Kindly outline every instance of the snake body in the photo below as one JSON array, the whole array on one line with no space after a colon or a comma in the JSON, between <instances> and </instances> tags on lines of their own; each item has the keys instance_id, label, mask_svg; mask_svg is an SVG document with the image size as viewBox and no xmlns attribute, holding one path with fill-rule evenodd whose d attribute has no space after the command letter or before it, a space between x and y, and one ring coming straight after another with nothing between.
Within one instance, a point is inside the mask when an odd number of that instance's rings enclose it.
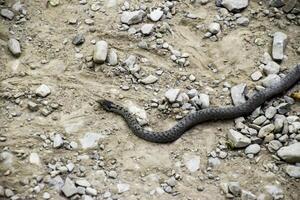
<instances>
[{"instance_id":1,"label":"snake body","mask_svg":"<svg viewBox=\"0 0 300 200\"><path fill-rule=\"evenodd\" d=\"M149 131L140 126L136 119L134 115L130 113L127 109L110 101L102 99L97 101L100 105L103 108L107 111L115 113L120 115L123 117L134 134L140 138L144 139L144 140L156 143L169 143L174 141L181 137L187 130L193 127L198 124L208 121L223 120L232 119L243 116L247 116L251 114L255 109L261 105L266 101L282 93L290 88L297 83L300 79L300 64L298 64L285 75L282 79L272 86L264 89L260 91L255 94L244 103L238 106L234 106L215 108L213 107L200 110L189 114L185 117L176 123L173 127L168 130L159 132Z\"/></svg>"}]
</instances>

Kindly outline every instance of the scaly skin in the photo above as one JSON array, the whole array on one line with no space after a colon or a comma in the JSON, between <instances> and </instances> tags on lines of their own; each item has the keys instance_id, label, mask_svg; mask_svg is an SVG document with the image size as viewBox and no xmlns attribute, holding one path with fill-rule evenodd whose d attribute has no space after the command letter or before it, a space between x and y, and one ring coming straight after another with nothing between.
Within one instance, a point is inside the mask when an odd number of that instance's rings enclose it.
<instances>
[{"instance_id":1,"label":"scaly skin","mask_svg":"<svg viewBox=\"0 0 300 200\"><path fill-rule=\"evenodd\" d=\"M276 84L270 87L258 92L244 103L238 106L233 106L221 108L208 108L201 110L195 112L188 115L182 119L170 129L165 131L157 132L145 130L142 126L140 126L133 114L123 107L112 102L107 100L99 100L97 101L106 111L113 112L122 116L126 121L129 127L133 132L137 136L147 141L158 143L169 143L175 141L189 129L198 124L202 123L206 121L210 121L232 119L243 116L247 116L251 114L255 109L261 105L266 101L282 93L297 83L300 79L300 64L289 71L289 73Z\"/></svg>"}]
</instances>

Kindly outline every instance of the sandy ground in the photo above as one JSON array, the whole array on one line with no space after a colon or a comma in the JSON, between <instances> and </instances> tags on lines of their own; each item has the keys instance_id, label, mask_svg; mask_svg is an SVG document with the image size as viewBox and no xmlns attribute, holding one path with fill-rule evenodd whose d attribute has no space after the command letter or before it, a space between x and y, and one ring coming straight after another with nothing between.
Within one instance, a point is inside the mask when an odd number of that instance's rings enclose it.
<instances>
[{"instance_id":1,"label":"sandy ground","mask_svg":"<svg viewBox=\"0 0 300 200\"><path fill-rule=\"evenodd\" d=\"M99 200L104 192L109 191L121 199L225 199L220 186L221 182L238 181L242 188L257 195L264 193L265 185L278 185L283 191L285 199L299 199L299 181L288 177L282 170L269 170L266 166L275 162L270 153L265 148L253 159L249 159L240 151L229 151L227 158L222 160L219 166L207 171L207 155L221 142L225 143L228 130L234 126L233 121L228 121L203 124L192 129L174 143L165 145L148 143L134 136L120 117L97 108L94 100L103 97L123 104L130 102L142 108L154 98L161 99L168 88L180 88L184 91L188 85L210 95L212 106L231 105L230 93L222 90L225 81L233 85L244 82L252 89L256 85L249 76L258 69L259 62L264 52L270 52L272 41L270 34L280 30L288 34L289 42L285 54L289 57L280 65L284 68L290 68L299 61L299 55L295 52L300 40L299 27L292 24L280 29L278 23L287 23L286 17L270 22L269 17L263 17L260 11L267 7L251 0L249 7L241 14L250 18L250 26L224 30L219 41L215 42L203 38L204 32L196 29L196 25L211 23L218 10L213 2L203 6L195 6L183 1L177 5L177 13L169 22L174 34L165 34L163 39L178 49L189 54L190 67L181 68L172 62L169 54L165 55L157 50L143 50L137 46L140 39L118 30L119 18L119 7L105 8L106 12L94 12L94 26L89 26L83 22L89 17L89 4L81 5L76 0L64 1L57 7L48 7L40 1L29 1L25 3L29 18L26 22L18 24L0 18L0 46L1 94L10 94L11 98L1 98L0 136L7 139L0 143L1 151L8 150L13 156L11 163L1 164L0 185L13 189L20 196L27 194L30 186L24 187L19 180L30 179L39 175L46 176L49 170L47 163L72 161L77 166L83 166L86 170L85 177L98 190ZM161 69L165 72L160 76L158 82L147 87L141 84L132 84L137 88L124 91L119 86L123 84L132 85L125 75L115 76L113 72L114 68L105 64L91 69L85 66L85 57L92 56L93 48L92 40L106 40L111 48L116 49L120 62L130 55L136 55L145 62L140 63L142 69L145 74L154 74L157 69ZM75 150L44 148L44 142L39 135L51 135L51 133L61 133L67 141L75 141L79 143L86 133L100 133L102 137L96 147L87 149L79 148ZM59 103L59 108L46 117L39 112L30 112L27 107L28 100L37 98L33 94L39 84L47 84L51 89L51 94L40 102ZM175 124L175 113L165 114L156 109L148 109L147 113L150 125L154 130L163 130ZM181 176L172 191L177 191L178 195L166 194L149 194L152 190L160 186L173 172ZM7 49L6 41L13 34L21 41L22 53L20 58L13 57ZM184 165L184 158L193 155L200 157L200 169L192 173ZM65 199L62 195L47 186L33 198L40 199L44 191L48 191L53 199ZM99 161L91 159L78 159L79 156L99 154L104 164L102 168L93 168ZM76 33L83 33L86 41L83 45L76 47L71 42ZM39 153L41 165L36 165L28 163L28 155L33 152ZM116 184L121 182L130 184L130 191L118 194ZM103 172L114 170L118 173L117 179L108 179ZM200 17L196 20L188 19L183 16L185 11L194 13ZM180 79L191 74L196 77L196 82ZM212 63L219 69L216 74L207 66ZM162 2L154 0L143 4L155 6ZM78 23L74 25L67 24L69 19L77 19ZM263 41L261 46L255 44L256 39ZM204 187L203 191L196 191L199 186ZM258 11L257 15L250 14L251 11ZM140 1L132 1L133 4Z\"/></svg>"}]
</instances>

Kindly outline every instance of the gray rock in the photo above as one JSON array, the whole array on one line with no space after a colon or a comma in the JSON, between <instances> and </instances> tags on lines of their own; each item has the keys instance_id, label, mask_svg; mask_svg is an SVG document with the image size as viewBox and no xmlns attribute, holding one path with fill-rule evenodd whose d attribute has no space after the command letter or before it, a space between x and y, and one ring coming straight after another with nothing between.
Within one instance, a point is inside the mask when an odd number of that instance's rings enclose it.
<instances>
[{"instance_id":1,"label":"gray rock","mask_svg":"<svg viewBox=\"0 0 300 200\"><path fill-rule=\"evenodd\" d=\"M43 97L44 97L48 96L51 92L50 88L46 85L44 84L41 85L37 88L35 92L38 96Z\"/></svg>"},{"instance_id":2,"label":"gray rock","mask_svg":"<svg viewBox=\"0 0 300 200\"><path fill-rule=\"evenodd\" d=\"M165 94L165 98L171 103L174 103L176 100L180 92L180 89L170 89L168 90L167 90Z\"/></svg>"},{"instance_id":3,"label":"gray rock","mask_svg":"<svg viewBox=\"0 0 300 200\"><path fill-rule=\"evenodd\" d=\"M42 199L50 199L51 197L51 196L48 192L44 192L42 197L44 198Z\"/></svg>"},{"instance_id":4,"label":"gray rock","mask_svg":"<svg viewBox=\"0 0 300 200\"><path fill-rule=\"evenodd\" d=\"M6 197L10 198L10 197L14 196L14 192L10 189L5 189L4 192Z\"/></svg>"},{"instance_id":5,"label":"gray rock","mask_svg":"<svg viewBox=\"0 0 300 200\"><path fill-rule=\"evenodd\" d=\"M281 32L275 32L273 38L272 55L273 59L277 61L281 61L283 59L284 55L284 51L287 44L287 35Z\"/></svg>"},{"instance_id":6,"label":"gray rock","mask_svg":"<svg viewBox=\"0 0 300 200\"><path fill-rule=\"evenodd\" d=\"M245 17L241 17L236 20L237 24L241 26L245 26L245 27L249 25L250 21L249 22L249 18Z\"/></svg>"},{"instance_id":7,"label":"gray rock","mask_svg":"<svg viewBox=\"0 0 300 200\"><path fill-rule=\"evenodd\" d=\"M104 63L107 57L108 53L108 44L107 42L102 40L103 41L98 41L95 46L94 51L93 59L95 63L101 64Z\"/></svg>"},{"instance_id":8,"label":"gray rock","mask_svg":"<svg viewBox=\"0 0 300 200\"><path fill-rule=\"evenodd\" d=\"M255 72L251 74L251 78L253 81L257 81L262 78L263 75L262 74L260 71L255 71Z\"/></svg>"},{"instance_id":9,"label":"gray rock","mask_svg":"<svg viewBox=\"0 0 300 200\"><path fill-rule=\"evenodd\" d=\"M282 131L281 130L283 127L286 120L286 117L283 115L276 114L274 118L275 133L276 132Z\"/></svg>"},{"instance_id":10,"label":"gray rock","mask_svg":"<svg viewBox=\"0 0 300 200\"><path fill-rule=\"evenodd\" d=\"M268 119L272 119L276 114L277 113L277 109L275 107L271 106L267 108L265 112L265 115Z\"/></svg>"},{"instance_id":11,"label":"gray rock","mask_svg":"<svg viewBox=\"0 0 300 200\"><path fill-rule=\"evenodd\" d=\"M60 148L63 144L64 143L62 138L60 134L55 134L54 138L53 139L53 147L56 148Z\"/></svg>"},{"instance_id":12,"label":"gray rock","mask_svg":"<svg viewBox=\"0 0 300 200\"><path fill-rule=\"evenodd\" d=\"M77 193L77 189L74 183L71 179L67 177L63 186L61 189L61 190L66 197L70 197Z\"/></svg>"},{"instance_id":13,"label":"gray rock","mask_svg":"<svg viewBox=\"0 0 300 200\"><path fill-rule=\"evenodd\" d=\"M96 146L97 146L99 139L105 138L104 137L101 133L97 133L89 132L85 134L83 138L79 139L81 144L82 148L86 149L88 148L92 148Z\"/></svg>"},{"instance_id":14,"label":"gray rock","mask_svg":"<svg viewBox=\"0 0 300 200\"><path fill-rule=\"evenodd\" d=\"M136 56L132 55L130 55L124 62L125 65L129 68L133 68L136 62Z\"/></svg>"},{"instance_id":15,"label":"gray rock","mask_svg":"<svg viewBox=\"0 0 300 200\"><path fill-rule=\"evenodd\" d=\"M272 142L271 140L267 146L268 150L273 153L275 152L282 147L282 145L280 141L276 140L272 140Z\"/></svg>"},{"instance_id":16,"label":"gray rock","mask_svg":"<svg viewBox=\"0 0 300 200\"><path fill-rule=\"evenodd\" d=\"M256 195L255 195L249 191L242 190L241 195L241 200L256 200L257 199Z\"/></svg>"},{"instance_id":17,"label":"gray rock","mask_svg":"<svg viewBox=\"0 0 300 200\"><path fill-rule=\"evenodd\" d=\"M270 6L278 8L284 6L285 4L285 0L269 0L269 4Z\"/></svg>"},{"instance_id":18,"label":"gray rock","mask_svg":"<svg viewBox=\"0 0 300 200\"><path fill-rule=\"evenodd\" d=\"M253 154L254 155L260 152L261 149L260 145L256 144L252 144L248 146L245 150L245 154Z\"/></svg>"},{"instance_id":19,"label":"gray rock","mask_svg":"<svg viewBox=\"0 0 300 200\"><path fill-rule=\"evenodd\" d=\"M262 63L266 65L268 63L272 61L272 57L271 56L268 52L264 52L263 57L261 61Z\"/></svg>"},{"instance_id":20,"label":"gray rock","mask_svg":"<svg viewBox=\"0 0 300 200\"><path fill-rule=\"evenodd\" d=\"M12 20L14 18L14 14L11 10L7 9L1 9L0 13L2 17L3 17L7 19Z\"/></svg>"},{"instance_id":21,"label":"gray rock","mask_svg":"<svg viewBox=\"0 0 300 200\"><path fill-rule=\"evenodd\" d=\"M259 125L263 124L267 119L265 116L260 116L255 119L253 121L254 124Z\"/></svg>"},{"instance_id":22,"label":"gray rock","mask_svg":"<svg viewBox=\"0 0 300 200\"><path fill-rule=\"evenodd\" d=\"M81 199L82 200L93 200L95 199L91 196L87 195L83 195Z\"/></svg>"},{"instance_id":23,"label":"gray rock","mask_svg":"<svg viewBox=\"0 0 300 200\"><path fill-rule=\"evenodd\" d=\"M239 12L244 9L248 6L248 0L222 0L221 5L228 9L229 11L234 12Z\"/></svg>"},{"instance_id":24,"label":"gray rock","mask_svg":"<svg viewBox=\"0 0 300 200\"><path fill-rule=\"evenodd\" d=\"M251 139L232 129L230 129L228 133L228 138L230 142L234 148L240 148L248 146L250 143L251 145Z\"/></svg>"},{"instance_id":25,"label":"gray rock","mask_svg":"<svg viewBox=\"0 0 300 200\"><path fill-rule=\"evenodd\" d=\"M149 17L152 21L156 22L160 20L163 14L163 11L159 8L156 9L150 12Z\"/></svg>"},{"instance_id":26,"label":"gray rock","mask_svg":"<svg viewBox=\"0 0 300 200\"><path fill-rule=\"evenodd\" d=\"M200 165L200 157L196 155L190 154L185 154L183 158L184 159L184 163L186 167L189 171L193 173L194 172L195 172L199 169Z\"/></svg>"},{"instance_id":27,"label":"gray rock","mask_svg":"<svg viewBox=\"0 0 300 200\"><path fill-rule=\"evenodd\" d=\"M287 162L292 163L299 163L300 161L300 142L297 142L295 143L285 147L280 148L277 153L279 157Z\"/></svg>"},{"instance_id":28,"label":"gray rock","mask_svg":"<svg viewBox=\"0 0 300 200\"><path fill-rule=\"evenodd\" d=\"M173 176L166 181L166 182L169 186L174 187L176 184L176 180Z\"/></svg>"},{"instance_id":29,"label":"gray rock","mask_svg":"<svg viewBox=\"0 0 300 200\"><path fill-rule=\"evenodd\" d=\"M121 22L129 25L140 23L143 19L144 13L145 15L144 11L140 10L136 10L138 11L131 11L133 12L127 11L123 12L121 16Z\"/></svg>"},{"instance_id":30,"label":"gray rock","mask_svg":"<svg viewBox=\"0 0 300 200\"><path fill-rule=\"evenodd\" d=\"M21 47L19 41L13 38L11 38L10 40L9 38L8 44L8 48L12 54L16 57L19 57L21 54Z\"/></svg>"},{"instance_id":31,"label":"gray rock","mask_svg":"<svg viewBox=\"0 0 300 200\"><path fill-rule=\"evenodd\" d=\"M219 23L213 22L214 23L210 23L208 26L208 31L213 34L215 35L216 34L220 32L221 27Z\"/></svg>"},{"instance_id":32,"label":"gray rock","mask_svg":"<svg viewBox=\"0 0 300 200\"><path fill-rule=\"evenodd\" d=\"M190 98L192 98L198 95L198 91L196 89L192 89L188 91L187 94L189 97Z\"/></svg>"},{"instance_id":33,"label":"gray rock","mask_svg":"<svg viewBox=\"0 0 300 200\"><path fill-rule=\"evenodd\" d=\"M156 81L157 83L158 78L157 77L153 75L150 75L140 80L141 82L142 83L146 85L155 83Z\"/></svg>"},{"instance_id":34,"label":"gray rock","mask_svg":"<svg viewBox=\"0 0 300 200\"><path fill-rule=\"evenodd\" d=\"M185 93L180 93L176 99L176 102L180 103L180 105L184 105L182 104L188 103L189 99L188 95Z\"/></svg>"},{"instance_id":35,"label":"gray rock","mask_svg":"<svg viewBox=\"0 0 300 200\"><path fill-rule=\"evenodd\" d=\"M296 5L297 4L297 0L288 0L283 7L284 8L282 8L285 13L288 13L293 10L293 9Z\"/></svg>"},{"instance_id":36,"label":"gray rock","mask_svg":"<svg viewBox=\"0 0 300 200\"><path fill-rule=\"evenodd\" d=\"M228 185L229 192L231 192L234 196L238 197L236 196L240 196L241 192L241 188L239 182L229 182Z\"/></svg>"},{"instance_id":37,"label":"gray rock","mask_svg":"<svg viewBox=\"0 0 300 200\"><path fill-rule=\"evenodd\" d=\"M116 171L111 171L108 173L108 177L111 178L116 179L118 175Z\"/></svg>"},{"instance_id":38,"label":"gray rock","mask_svg":"<svg viewBox=\"0 0 300 200\"><path fill-rule=\"evenodd\" d=\"M273 124L269 124L263 127L259 130L258 137L262 138L266 136L274 131L275 127Z\"/></svg>"},{"instance_id":39,"label":"gray rock","mask_svg":"<svg viewBox=\"0 0 300 200\"><path fill-rule=\"evenodd\" d=\"M151 34L154 28L154 24L144 24L141 28L141 32L145 35L147 35Z\"/></svg>"},{"instance_id":40,"label":"gray rock","mask_svg":"<svg viewBox=\"0 0 300 200\"><path fill-rule=\"evenodd\" d=\"M266 64L268 65L263 66L263 70L266 75L273 74L278 74L280 70L280 68L281 66L276 63L277 62L271 61Z\"/></svg>"},{"instance_id":41,"label":"gray rock","mask_svg":"<svg viewBox=\"0 0 300 200\"><path fill-rule=\"evenodd\" d=\"M283 199L284 195L283 197L283 193L282 189L277 186L273 185L267 185L266 187L265 185L266 192L270 194L273 198L273 199L280 200L278 199Z\"/></svg>"},{"instance_id":42,"label":"gray rock","mask_svg":"<svg viewBox=\"0 0 300 200\"><path fill-rule=\"evenodd\" d=\"M240 105L246 102L245 94L246 90L246 84L238 84L240 85L233 86L231 89L231 97L235 106Z\"/></svg>"},{"instance_id":43,"label":"gray rock","mask_svg":"<svg viewBox=\"0 0 300 200\"><path fill-rule=\"evenodd\" d=\"M36 103L32 101L28 101L28 104L27 105L30 111L34 111L33 112L38 110L39 108L38 104L36 104Z\"/></svg>"},{"instance_id":44,"label":"gray rock","mask_svg":"<svg viewBox=\"0 0 300 200\"><path fill-rule=\"evenodd\" d=\"M300 178L300 166L289 165L285 167L285 171L290 177L299 178Z\"/></svg>"},{"instance_id":45,"label":"gray rock","mask_svg":"<svg viewBox=\"0 0 300 200\"><path fill-rule=\"evenodd\" d=\"M74 38L73 37L72 44L76 45L80 45L84 43L85 42L85 38L83 34L79 33L81 34L77 34Z\"/></svg>"},{"instance_id":46,"label":"gray rock","mask_svg":"<svg viewBox=\"0 0 300 200\"><path fill-rule=\"evenodd\" d=\"M76 185L84 187L88 187L92 185L87 181L88 180L81 178L83 179L79 179L75 181Z\"/></svg>"},{"instance_id":47,"label":"gray rock","mask_svg":"<svg viewBox=\"0 0 300 200\"><path fill-rule=\"evenodd\" d=\"M210 104L210 102L209 95L202 93L199 94L199 99L201 104L201 108L208 108Z\"/></svg>"},{"instance_id":48,"label":"gray rock","mask_svg":"<svg viewBox=\"0 0 300 200\"><path fill-rule=\"evenodd\" d=\"M279 82L281 78L276 74L269 74L267 77L262 80L262 85L265 87L270 87L274 85Z\"/></svg>"},{"instance_id":49,"label":"gray rock","mask_svg":"<svg viewBox=\"0 0 300 200\"><path fill-rule=\"evenodd\" d=\"M130 185L128 184L123 183L119 183L118 185L117 183L118 193L123 193L129 190L130 189Z\"/></svg>"},{"instance_id":50,"label":"gray rock","mask_svg":"<svg viewBox=\"0 0 300 200\"><path fill-rule=\"evenodd\" d=\"M118 64L118 56L115 50L114 49L110 49L107 56L107 60L106 60L109 65L114 66Z\"/></svg>"},{"instance_id":51,"label":"gray rock","mask_svg":"<svg viewBox=\"0 0 300 200\"><path fill-rule=\"evenodd\" d=\"M98 192L97 191L96 189L89 187L86 188L86 193L89 195L96 196Z\"/></svg>"},{"instance_id":52,"label":"gray rock","mask_svg":"<svg viewBox=\"0 0 300 200\"><path fill-rule=\"evenodd\" d=\"M221 162L219 158L215 158L211 157L208 159L208 166L211 167L215 167L221 164Z\"/></svg>"}]
</instances>

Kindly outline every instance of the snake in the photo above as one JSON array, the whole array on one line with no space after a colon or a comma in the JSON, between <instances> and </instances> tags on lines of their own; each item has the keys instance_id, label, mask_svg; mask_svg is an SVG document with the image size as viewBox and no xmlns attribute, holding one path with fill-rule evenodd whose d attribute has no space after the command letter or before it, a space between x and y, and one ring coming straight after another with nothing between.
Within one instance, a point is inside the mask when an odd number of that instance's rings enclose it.
<instances>
[{"instance_id":1,"label":"snake","mask_svg":"<svg viewBox=\"0 0 300 200\"><path fill-rule=\"evenodd\" d=\"M130 113L126 108L111 101L104 99L97 99L96 102L105 110L119 115L123 117L129 127L136 136L147 141L155 143L170 143L175 141L179 138L188 130L197 125L208 121L227 120L236 118L249 116L253 111L267 101L281 94L289 89L297 83L300 79L300 64L297 64L296 66L289 70L287 74L278 81L277 81L272 85L263 89L258 91L243 103L238 105L222 107L210 107L193 112L192 112L177 122L174 126L167 130L163 131L151 131L147 130L140 125L137 120L134 114Z\"/></svg>"}]
</instances>

